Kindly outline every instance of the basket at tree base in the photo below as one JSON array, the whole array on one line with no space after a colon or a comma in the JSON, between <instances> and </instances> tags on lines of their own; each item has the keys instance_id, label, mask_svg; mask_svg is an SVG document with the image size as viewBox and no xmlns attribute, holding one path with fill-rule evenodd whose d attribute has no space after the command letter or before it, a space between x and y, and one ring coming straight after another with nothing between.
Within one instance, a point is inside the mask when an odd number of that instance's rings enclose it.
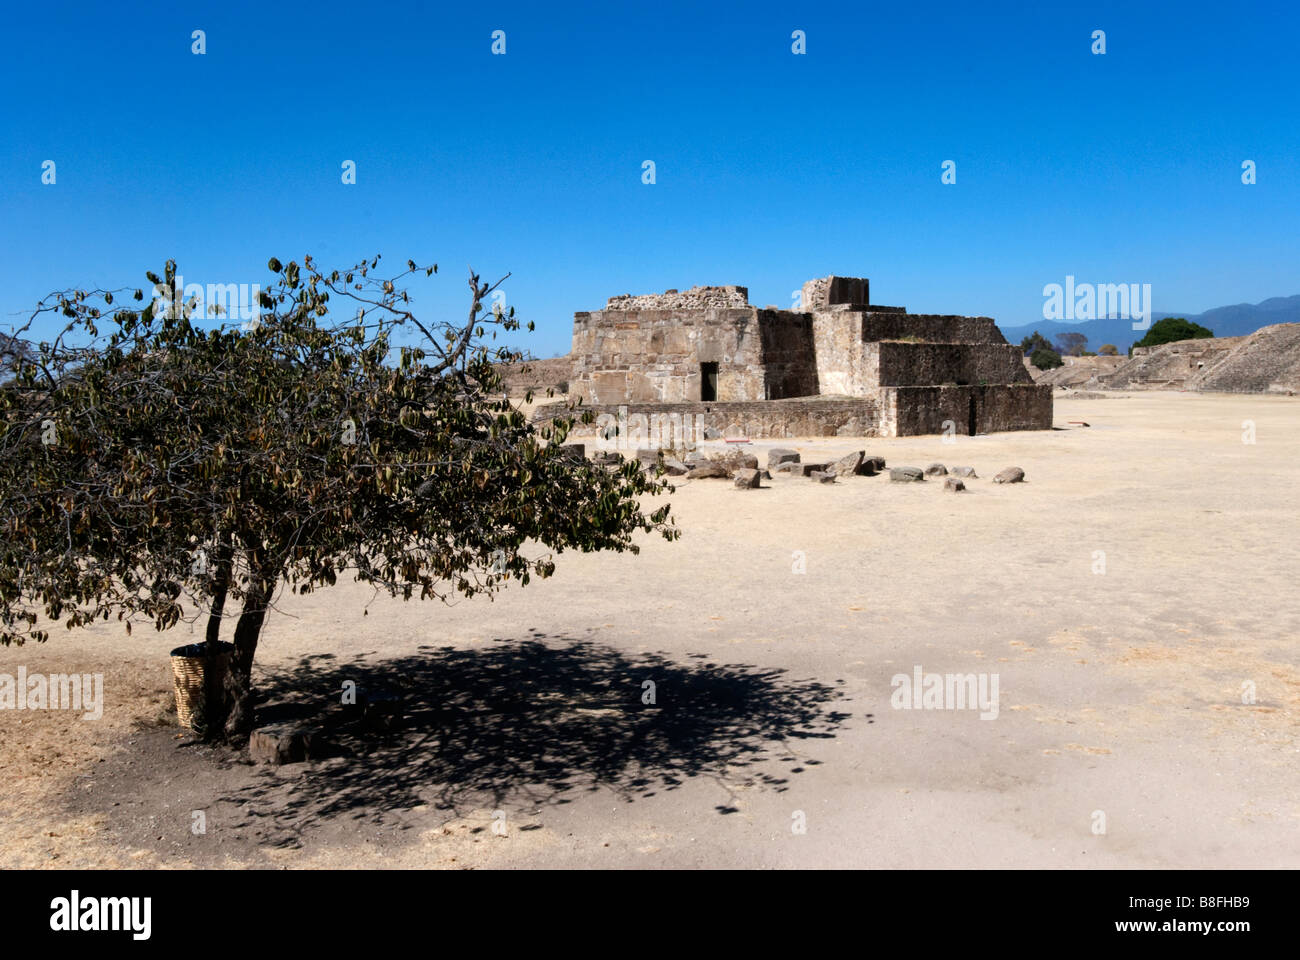
<instances>
[{"instance_id":1,"label":"basket at tree base","mask_svg":"<svg viewBox=\"0 0 1300 960\"><path fill-rule=\"evenodd\" d=\"M234 646L229 643L219 643L216 654L209 654L207 644L192 644L176 648L171 653L177 714L180 725L199 733L205 732L208 704L220 704L224 696L224 684Z\"/></svg>"}]
</instances>

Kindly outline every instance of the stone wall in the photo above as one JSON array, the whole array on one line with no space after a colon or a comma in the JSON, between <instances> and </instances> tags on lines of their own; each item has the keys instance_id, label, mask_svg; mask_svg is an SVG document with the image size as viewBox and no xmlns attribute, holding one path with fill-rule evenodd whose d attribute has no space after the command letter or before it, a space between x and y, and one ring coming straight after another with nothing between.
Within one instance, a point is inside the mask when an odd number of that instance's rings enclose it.
<instances>
[{"instance_id":1,"label":"stone wall","mask_svg":"<svg viewBox=\"0 0 1300 960\"><path fill-rule=\"evenodd\" d=\"M679 431L703 440L705 431L718 431L722 436L747 439L813 436L876 436L879 418L876 398L832 399L812 397L769 401L747 402L599 405L589 407L596 416L592 424L575 424L571 437L595 437L611 426L620 426L627 446L634 447L639 443L638 435L656 431L658 436ZM533 415L535 422L574 415L564 404L547 404L537 408Z\"/></svg>"},{"instance_id":2,"label":"stone wall","mask_svg":"<svg viewBox=\"0 0 1300 960\"><path fill-rule=\"evenodd\" d=\"M955 383L959 384L1031 382L1031 377L1024 368L1019 348L1008 344L990 318L961 317L825 310L813 312L812 321L818 383L822 395L864 396L882 386Z\"/></svg>"},{"instance_id":3,"label":"stone wall","mask_svg":"<svg viewBox=\"0 0 1300 960\"><path fill-rule=\"evenodd\" d=\"M760 310L757 314L760 334L762 371L765 382L765 399L779 399L815 396L823 392L819 386L813 334L813 318L809 315L777 310Z\"/></svg>"},{"instance_id":4,"label":"stone wall","mask_svg":"<svg viewBox=\"0 0 1300 960\"><path fill-rule=\"evenodd\" d=\"M871 381L864 369L864 344L862 336L862 321L864 315L860 312L845 312L817 311L812 314L812 323L817 377L820 392L825 395L860 396L873 392L877 384Z\"/></svg>"},{"instance_id":5,"label":"stone wall","mask_svg":"<svg viewBox=\"0 0 1300 960\"><path fill-rule=\"evenodd\" d=\"M748 401L818 394L810 316L747 307L708 309L623 308L575 314L571 394L593 404L637 402L683 402L701 399L702 364L717 364L717 401Z\"/></svg>"},{"instance_id":6,"label":"stone wall","mask_svg":"<svg viewBox=\"0 0 1300 960\"><path fill-rule=\"evenodd\" d=\"M1051 428L1053 404L1050 386L1028 383L960 386L906 386L882 388L880 400L880 436L910 436L954 432L958 435ZM951 427L944 426L950 420Z\"/></svg>"},{"instance_id":7,"label":"stone wall","mask_svg":"<svg viewBox=\"0 0 1300 960\"><path fill-rule=\"evenodd\" d=\"M730 400L762 399L765 394L758 315L755 307L692 309L619 309L576 314L573 346L574 374L570 392L590 403L655 402L678 402L700 398L702 363L718 363L718 398Z\"/></svg>"},{"instance_id":8,"label":"stone wall","mask_svg":"<svg viewBox=\"0 0 1300 960\"><path fill-rule=\"evenodd\" d=\"M911 314L902 310L882 311L874 307L862 319L862 338L868 341L913 339L929 342L958 343L985 343L1006 344L1005 338L992 318L948 315Z\"/></svg>"},{"instance_id":9,"label":"stone wall","mask_svg":"<svg viewBox=\"0 0 1300 960\"><path fill-rule=\"evenodd\" d=\"M705 429L725 436L751 439L808 436L907 436L953 433L962 435L1020 430L1044 430L1052 427L1052 394L1049 386L1026 383L958 386L907 386L882 388L876 396L843 399L819 397L750 402L646 404L637 403L584 406L597 416L592 424L577 424L572 432L575 437L596 436L612 425L621 425L623 437L653 430L665 431L679 438L703 439ZM563 403L541 405L533 415L535 422L575 415Z\"/></svg>"},{"instance_id":10,"label":"stone wall","mask_svg":"<svg viewBox=\"0 0 1300 960\"><path fill-rule=\"evenodd\" d=\"M921 343L897 341L883 341L864 345L864 379L881 386L1001 384L1032 381L1022 362L1021 350L1015 345L990 343Z\"/></svg>"}]
</instances>

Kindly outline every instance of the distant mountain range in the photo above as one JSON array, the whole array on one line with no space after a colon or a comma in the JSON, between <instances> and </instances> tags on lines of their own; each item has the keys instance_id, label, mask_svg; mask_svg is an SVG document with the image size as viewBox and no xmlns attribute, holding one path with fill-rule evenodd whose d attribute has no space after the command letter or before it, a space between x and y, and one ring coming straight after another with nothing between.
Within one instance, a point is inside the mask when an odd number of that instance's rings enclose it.
<instances>
[{"instance_id":1,"label":"distant mountain range","mask_svg":"<svg viewBox=\"0 0 1300 960\"><path fill-rule=\"evenodd\" d=\"M1152 312L1151 323L1167 317L1181 317L1210 329L1216 337L1225 337L1247 335L1265 326L1283 323L1300 322L1300 295L1267 299L1257 304L1245 303L1214 308L1199 314L1183 312ZM999 325L1008 341L1017 344L1036 330L1044 337L1053 342L1059 333L1078 332L1088 337L1087 350L1094 351L1103 344L1113 343L1121 354L1126 353L1129 345L1142 338L1146 332L1132 330L1132 319L1102 318L1089 321L1067 323L1046 320L1015 326Z\"/></svg>"}]
</instances>

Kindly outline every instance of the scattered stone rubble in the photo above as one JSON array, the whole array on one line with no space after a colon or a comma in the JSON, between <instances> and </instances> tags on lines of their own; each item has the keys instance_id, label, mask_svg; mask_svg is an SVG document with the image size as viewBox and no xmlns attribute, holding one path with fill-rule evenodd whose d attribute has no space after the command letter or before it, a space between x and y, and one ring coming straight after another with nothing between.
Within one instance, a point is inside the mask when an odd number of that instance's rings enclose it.
<instances>
[{"instance_id":1,"label":"scattered stone rubble","mask_svg":"<svg viewBox=\"0 0 1300 960\"><path fill-rule=\"evenodd\" d=\"M840 479L859 476L874 477L887 469L885 457L867 454L864 450L852 451L833 460L822 458L804 462L800 453L792 448L773 447L766 451L766 469L761 469L759 455L737 450L709 453L697 451L679 457L667 451L651 449L637 450L635 458L643 469L689 480L730 479L737 489L760 489L762 481L776 477L808 479L820 483L834 483ZM972 466L955 466L950 469L944 464L934 461L926 467L900 466L888 468L890 480L894 482L923 482L929 477L942 478L944 491L961 492L968 490L965 481L979 478ZM992 480L998 484L1023 482L1025 474L1022 468L1011 466L1000 471ZM599 451L593 455L594 462L612 469L617 468L625 461L615 452ZM572 445L580 451L582 445Z\"/></svg>"},{"instance_id":2,"label":"scattered stone rubble","mask_svg":"<svg viewBox=\"0 0 1300 960\"><path fill-rule=\"evenodd\" d=\"M695 286L684 292L671 289L662 294L634 295L627 294L608 298L605 309L613 311L662 310L700 310L712 308L744 308L748 306L748 287L733 285L718 286Z\"/></svg>"}]
</instances>

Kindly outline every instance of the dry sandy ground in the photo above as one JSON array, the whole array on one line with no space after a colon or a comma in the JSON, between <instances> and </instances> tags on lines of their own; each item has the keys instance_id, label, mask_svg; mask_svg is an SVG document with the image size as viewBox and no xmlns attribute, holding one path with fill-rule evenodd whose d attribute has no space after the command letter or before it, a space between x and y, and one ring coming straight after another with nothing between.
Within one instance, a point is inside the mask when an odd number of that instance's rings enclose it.
<instances>
[{"instance_id":1,"label":"dry sandy ground","mask_svg":"<svg viewBox=\"0 0 1300 960\"><path fill-rule=\"evenodd\" d=\"M553 579L451 607L376 599L356 584L282 602L258 652L270 717L291 715L293 698L337 699L343 680L403 693L413 720L404 732L346 745L335 758L271 769L190 743L168 724L168 652L189 630L58 634L47 646L0 650L0 670L104 672L108 704L99 722L58 713L0 712L0 863L6 866L787 867L1051 866L1300 866L1300 605L1295 598L1300 401L1274 397L1147 393L1095 400L1057 399L1056 431L978 437L786 441L810 455L864 448L896 465L973 465L981 477L956 496L937 483L891 484L884 476L831 483L776 479L754 492L709 479L680 484L671 499L683 535L679 542L646 541L640 555L561 555ZM971 710L893 710L891 676L923 670L998 675L1000 715L987 721ZM1025 468L1028 482L998 487L989 478L1011 463ZM1245 420L1254 421L1256 443L1242 443ZM643 703L644 681L654 682L655 703Z\"/></svg>"}]
</instances>

